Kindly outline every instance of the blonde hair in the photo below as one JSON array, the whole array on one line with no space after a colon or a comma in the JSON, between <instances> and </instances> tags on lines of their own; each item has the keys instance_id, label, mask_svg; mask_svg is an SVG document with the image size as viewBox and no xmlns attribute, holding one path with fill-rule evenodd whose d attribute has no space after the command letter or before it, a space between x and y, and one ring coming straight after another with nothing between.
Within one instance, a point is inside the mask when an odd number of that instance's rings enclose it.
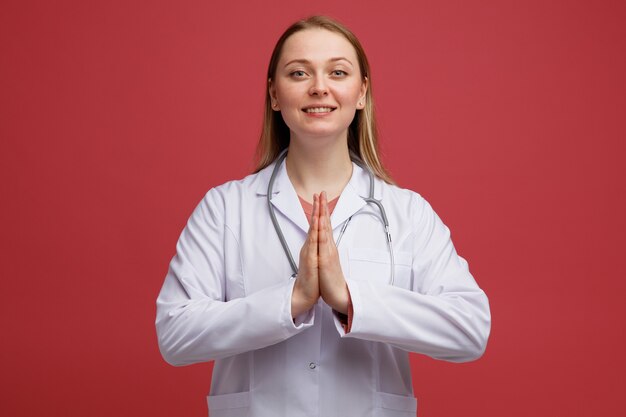
<instances>
[{"instance_id":1,"label":"blonde hair","mask_svg":"<svg viewBox=\"0 0 626 417\"><path fill-rule=\"evenodd\" d=\"M257 166L254 172L257 172L274 162L281 152L289 146L290 138L290 131L283 119L281 113L273 110L269 90L270 84L275 76L277 66L285 41L293 34L307 29L316 28L325 29L342 35L351 43L356 52L362 77L368 81L364 109L356 111L355 116L348 129L348 146L351 153L365 163L376 176L390 184L394 183L381 161L379 156L378 139L372 89L372 83L369 64L365 52L356 36L346 27L340 23L326 16L313 16L294 23L284 32L275 45L268 67L264 116L262 130L256 153L257 157Z\"/></svg>"}]
</instances>

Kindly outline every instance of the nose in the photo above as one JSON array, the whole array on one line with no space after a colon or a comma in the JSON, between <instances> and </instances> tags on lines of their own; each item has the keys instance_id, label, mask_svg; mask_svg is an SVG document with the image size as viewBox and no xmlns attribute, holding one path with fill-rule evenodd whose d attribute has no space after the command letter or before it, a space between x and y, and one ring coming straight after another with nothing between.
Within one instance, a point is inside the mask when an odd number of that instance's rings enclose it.
<instances>
[{"instance_id":1,"label":"nose","mask_svg":"<svg viewBox=\"0 0 626 417\"><path fill-rule=\"evenodd\" d=\"M328 94L328 91L326 83L323 77L315 77L312 82L309 92L310 95L324 96Z\"/></svg>"}]
</instances>

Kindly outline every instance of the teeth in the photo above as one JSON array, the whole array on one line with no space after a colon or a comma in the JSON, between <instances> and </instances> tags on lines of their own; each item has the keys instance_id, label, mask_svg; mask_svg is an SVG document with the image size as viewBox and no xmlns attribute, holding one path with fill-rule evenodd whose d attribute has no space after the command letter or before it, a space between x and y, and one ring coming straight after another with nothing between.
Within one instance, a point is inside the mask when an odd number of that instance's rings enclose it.
<instances>
[{"instance_id":1,"label":"teeth","mask_svg":"<svg viewBox=\"0 0 626 417\"><path fill-rule=\"evenodd\" d=\"M319 113L328 112L332 111L332 109L328 107L320 107L316 108L308 108L304 110L308 113Z\"/></svg>"}]
</instances>

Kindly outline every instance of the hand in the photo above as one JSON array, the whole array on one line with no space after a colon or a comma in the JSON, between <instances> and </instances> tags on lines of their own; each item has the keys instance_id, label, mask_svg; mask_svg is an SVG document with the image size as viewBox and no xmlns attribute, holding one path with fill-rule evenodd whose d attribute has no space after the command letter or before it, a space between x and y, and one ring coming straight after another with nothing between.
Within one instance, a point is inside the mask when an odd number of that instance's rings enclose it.
<instances>
[{"instance_id":1,"label":"hand","mask_svg":"<svg viewBox=\"0 0 626 417\"><path fill-rule=\"evenodd\" d=\"M300 251L299 264L299 269L292 295L291 306L292 317L294 318L308 310L316 303L320 295L319 283L318 244L320 203L319 196L315 194L314 199L312 216L308 233L306 240Z\"/></svg>"},{"instance_id":2,"label":"hand","mask_svg":"<svg viewBox=\"0 0 626 417\"><path fill-rule=\"evenodd\" d=\"M348 314L349 292L341 267L338 251L334 241L326 192L322 192L319 198L320 203L318 247L319 281L320 294L324 300L330 307L339 312L344 314Z\"/></svg>"}]
</instances>

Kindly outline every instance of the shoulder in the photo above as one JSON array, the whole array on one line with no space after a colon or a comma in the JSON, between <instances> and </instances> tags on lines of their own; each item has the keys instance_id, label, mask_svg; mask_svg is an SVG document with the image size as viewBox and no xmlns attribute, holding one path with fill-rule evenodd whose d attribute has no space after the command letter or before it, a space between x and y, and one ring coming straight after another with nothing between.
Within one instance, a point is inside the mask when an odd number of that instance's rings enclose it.
<instances>
[{"instance_id":1,"label":"shoulder","mask_svg":"<svg viewBox=\"0 0 626 417\"><path fill-rule=\"evenodd\" d=\"M420 205L426 203L426 201L421 194L413 190L396 185L387 183L379 179L377 182L376 186L380 186L383 191L383 198L388 198L394 203L404 203L412 205Z\"/></svg>"},{"instance_id":2,"label":"shoulder","mask_svg":"<svg viewBox=\"0 0 626 417\"><path fill-rule=\"evenodd\" d=\"M250 174L241 179L231 180L219 185L213 187L206 193L205 198L211 201L216 200L222 200L229 201L235 199L244 197L258 192L261 193L267 188L267 174L268 167L258 172Z\"/></svg>"},{"instance_id":3,"label":"shoulder","mask_svg":"<svg viewBox=\"0 0 626 417\"><path fill-rule=\"evenodd\" d=\"M208 191L207 195L213 194L222 196L224 198L229 198L232 196L239 195L242 193L248 193L251 191L256 191L260 186L260 179L261 173L251 174L241 179L231 180L219 185L215 186Z\"/></svg>"},{"instance_id":4,"label":"shoulder","mask_svg":"<svg viewBox=\"0 0 626 417\"><path fill-rule=\"evenodd\" d=\"M426 217L429 217L435 214L432 207L426 199L418 192L392 184L389 184L379 179L377 186L381 186L383 201L385 205L389 204L394 210L398 214L408 219L411 219L414 223L418 223Z\"/></svg>"},{"instance_id":5,"label":"shoulder","mask_svg":"<svg viewBox=\"0 0 626 417\"><path fill-rule=\"evenodd\" d=\"M243 178L235 180L231 180L213 187L208 190L200 202L197 208L213 217L219 217L224 218L228 212L233 213L243 210L246 207L251 207L255 202L263 197L267 187L266 172L267 168L257 173L250 174Z\"/></svg>"}]
</instances>

